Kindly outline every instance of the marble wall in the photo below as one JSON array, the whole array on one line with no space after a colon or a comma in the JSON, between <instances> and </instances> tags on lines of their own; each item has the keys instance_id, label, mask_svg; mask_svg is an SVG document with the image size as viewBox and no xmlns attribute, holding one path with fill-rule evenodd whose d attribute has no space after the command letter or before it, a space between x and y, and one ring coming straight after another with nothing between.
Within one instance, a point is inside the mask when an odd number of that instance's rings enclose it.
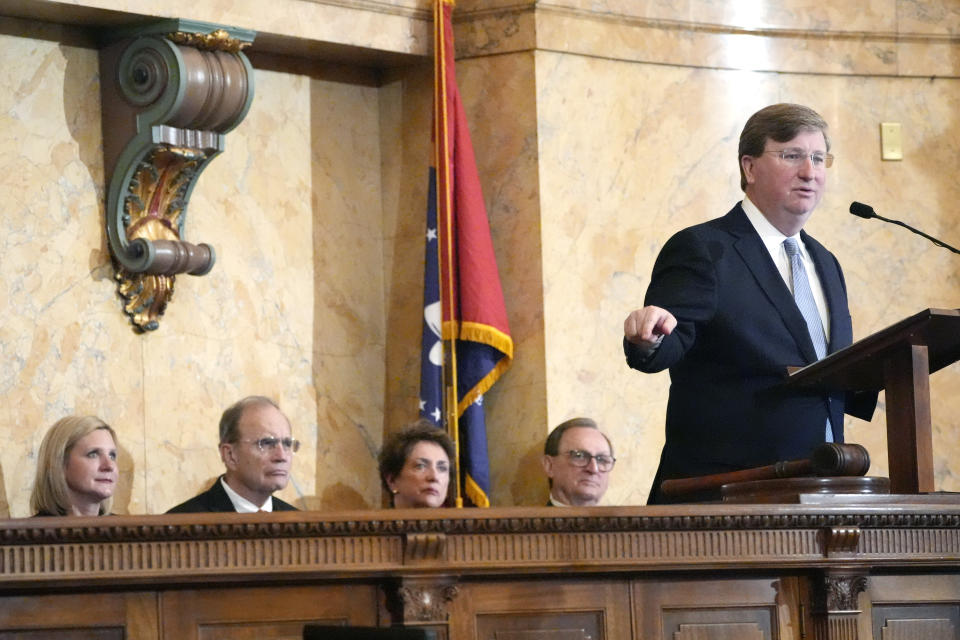
<instances>
[{"instance_id":1,"label":"marble wall","mask_svg":"<svg viewBox=\"0 0 960 640\"><path fill-rule=\"evenodd\" d=\"M25 516L37 449L46 427L65 413L98 413L118 429L123 475L116 511L155 514L198 492L220 472L215 428L221 409L246 393L276 396L304 445L283 498L316 509L370 508L383 505L374 463L383 435L416 415L424 230L432 77L425 58L401 66L366 57L338 64L252 52L257 93L251 111L198 182L188 211L185 240L214 244L219 262L204 278L182 276L158 332L136 336L120 309L103 232L103 178L97 52L85 29L0 17L0 439L0 515ZM593 415L614 440L619 460L606 503L642 504L660 453L668 377L627 370L621 351L622 320L642 299L654 258L665 240L679 228L722 214L739 199L735 144L745 118L766 103L797 100L818 109L832 125L836 163L830 171L828 193L807 229L836 253L845 268L857 338L927 307L958 307L957 258L904 230L846 214L851 199L959 244L955 167L960 159L960 136L955 135L960 93L960 48L954 41L960 14L950 1L865 0L827 7L804 0L752 3L748 13L740 2L601 0L459 0L457 73L471 126L516 352L514 364L486 397L495 505L542 504L547 492L537 461L548 428L573 415ZM251 0L205 3L176 0L156 6L153 14L223 22L339 47L362 47L410 57L427 54L428 0L388 0L366 3L278 0L269 17ZM955 366L932 377L937 488L959 491L960 371ZM849 420L848 439L864 443L874 455L873 473L886 473L883 406L872 423ZM903 124L904 161L883 163L879 156L879 122ZM102 19L107 10L144 11L140 3L71 0L79 18Z\"/></svg>"}]
</instances>

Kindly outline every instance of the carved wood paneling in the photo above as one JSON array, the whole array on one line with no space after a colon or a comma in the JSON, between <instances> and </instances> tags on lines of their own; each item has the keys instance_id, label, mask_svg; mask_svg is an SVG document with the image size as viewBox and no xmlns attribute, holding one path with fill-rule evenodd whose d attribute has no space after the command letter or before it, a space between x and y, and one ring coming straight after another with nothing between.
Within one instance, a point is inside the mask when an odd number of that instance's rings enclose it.
<instances>
[{"instance_id":1,"label":"carved wood paneling","mask_svg":"<svg viewBox=\"0 0 960 640\"><path fill-rule=\"evenodd\" d=\"M408 564L441 560L444 558L446 545L446 534L431 533L421 534L416 533L406 534L404 550L404 560Z\"/></svg>"},{"instance_id":2,"label":"carved wood paneling","mask_svg":"<svg viewBox=\"0 0 960 640\"><path fill-rule=\"evenodd\" d=\"M70 629L72 630L54 629L34 631L0 632L0 640L125 640L127 637L122 626L113 628Z\"/></svg>"},{"instance_id":3,"label":"carved wood paneling","mask_svg":"<svg viewBox=\"0 0 960 640\"><path fill-rule=\"evenodd\" d=\"M960 639L960 591L946 594L938 593L928 587L920 593L911 593L911 589L905 589L901 598L905 602L918 597L927 599L927 602L920 601L913 604L883 605L874 605L872 609L873 626L877 640L956 640ZM932 603L945 595L952 598L955 602L943 603ZM923 582L921 577L916 582Z\"/></svg>"},{"instance_id":4,"label":"carved wood paneling","mask_svg":"<svg viewBox=\"0 0 960 640\"><path fill-rule=\"evenodd\" d=\"M552 628L541 630L504 630L496 631L492 637L496 640L593 640L591 636L583 629L568 629Z\"/></svg>"},{"instance_id":5,"label":"carved wood paneling","mask_svg":"<svg viewBox=\"0 0 960 640\"><path fill-rule=\"evenodd\" d=\"M197 640L302 640L304 622L292 622L223 623L203 624L197 630ZM318 622L313 619L307 622Z\"/></svg>"},{"instance_id":6,"label":"carved wood paneling","mask_svg":"<svg viewBox=\"0 0 960 640\"><path fill-rule=\"evenodd\" d=\"M196 589L162 592L160 607L163 623L163 638L171 640L275 640L292 637L301 640L304 623L343 624L362 626L376 626L376 589L367 585L335 585L331 584L297 587L252 587L229 590L211 589Z\"/></svg>"},{"instance_id":7,"label":"carved wood paneling","mask_svg":"<svg viewBox=\"0 0 960 640\"><path fill-rule=\"evenodd\" d=\"M551 579L517 579L497 584L481 582L462 583L460 594L450 607L450 640L493 640L503 638L538 638L533 632L553 632L549 637L582 639L585 635L594 640L619 640L631 637L629 588L626 583L618 580L583 577L578 580L568 580L569 576L556 576Z\"/></svg>"},{"instance_id":8,"label":"carved wood paneling","mask_svg":"<svg viewBox=\"0 0 960 640\"><path fill-rule=\"evenodd\" d=\"M811 559L822 555L821 544L816 531L754 531L597 532L534 534L521 537L509 534L467 535L458 536L448 542L447 562L454 565L477 566L501 563L557 563L575 559L597 564L634 566L650 563L662 564L666 559L692 564L722 561L783 563L787 556Z\"/></svg>"},{"instance_id":9,"label":"carved wood paneling","mask_svg":"<svg viewBox=\"0 0 960 640\"><path fill-rule=\"evenodd\" d=\"M868 580L865 574L841 569L833 571L829 570L818 579L812 580L814 637L818 640L858 640L859 598L860 594L867 588Z\"/></svg>"},{"instance_id":10,"label":"carved wood paneling","mask_svg":"<svg viewBox=\"0 0 960 640\"><path fill-rule=\"evenodd\" d=\"M710 624L681 624L679 630L673 634L673 640L768 640L762 629L754 623L714 623Z\"/></svg>"},{"instance_id":11,"label":"carved wood paneling","mask_svg":"<svg viewBox=\"0 0 960 640\"><path fill-rule=\"evenodd\" d=\"M140 640L157 640L159 635L158 598L156 593L134 591L123 593L97 593L85 592L68 594L0 597L0 639L5 640L107 640L133 638Z\"/></svg>"},{"instance_id":12,"label":"carved wood paneling","mask_svg":"<svg viewBox=\"0 0 960 640\"><path fill-rule=\"evenodd\" d=\"M775 637L774 633L776 616L772 604L768 607L745 607L738 591L734 590L725 597L728 606L718 606L721 600L715 596L713 600L705 600L703 607L672 608L667 602L658 605L662 618L663 640L771 640ZM690 590L697 590L697 586L691 583Z\"/></svg>"},{"instance_id":13,"label":"carved wood paneling","mask_svg":"<svg viewBox=\"0 0 960 640\"><path fill-rule=\"evenodd\" d=\"M108 578L121 579L126 575L135 578L162 578L171 579L184 575L196 577L229 573L293 573L310 571L322 567L326 573L348 568L376 570L400 565L402 561L402 540L388 537L218 540L155 542L20 545L0 547L0 575L7 579L56 580Z\"/></svg>"},{"instance_id":14,"label":"carved wood paneling","mask_svg":"<svg viewBox=\"0 0 960 640\"><path fill-rule=\"evenodd\" d=\"M477 640L600 640L610 637L605 635L602 612L571 612L567 613L546 611L541 613L503 614L484 614L477 617Z\"/></svg>"},{"instance_id":15,"label":"carved wood paneling","mask_svg":"<svg viewBox=\"0 0 960 640\"><path fill-rule=\"evenodd\" d=\"M714 575L680 579L640 578L633 583L633 610L636 620L636 629L634 637L655 640L677 640L686 636L677 633L698 634L727 634L739 629L760 630L760 639L769 640L782 638L779 612L796 626L797 602L784 602L783 597L796 593L795 585L783 586L781 580L761 577L720 579Z\"/></svg>"},{"instance_id":16,"label":"carved wood paneling","mask_svg":"<svg viewBox=\"0 0 960 640\"><path fill-rule=\"evenodd\" d=\"M960 556L960 529L953 527L946 528L937 526L920 528L908 527L902 528L896 527L894 520L892 527L862 530L859 550L863 554L894 557L909 554L915 556L938 557L946 555L951 556ZM933 517L935 523L939 518Z\"/></svg>"},{"instance_id":17,"label":"carved wood paneling","mask_svg":"<svg viewBox=\"0 0 960 640\"><path fill-rule=\"evenodd\" d=\"M853 552L857 549L861 535L861 531L860 527L850 526L843 527L835 526L824 530L824 549L828 556L841 553L849 553Z\"/></svg>"},{"instance_id":18,"label":"carved wood paneling","mask_svg":"<svg viewBox=\"0 0 960 640\"><path fill-rule=\"evenodd\" d=\"M819 585L818 595L815 600L820 610L831 612L857 611L859 607L858 603L859 595L867 588L867 576L859 574L832 574L828 573Z\"/></svg>"},{"instance_id":19,"label":"carved wood paneling","mask_svg":"<svg viewBox=\"0 0 960 640\"><path fill-rule=\"evenodd\" d=\"M859 640L857 619L856 615L844 613L846 614L833 614L814 619L814 640ZM866 638L862 640L870 640Z\"/></svg>"},{"instance_id":20,"label":"carved wood paneling","mask_svg":"<svg viewBox=\"0 0 960 640\"><path fill-rule=\"evenodd\" d=\"M881 640L955 640L958 636L957 630L949 619L907 619L905 620L888 620L886 624L881 630Z\"/></svg>"},{"instance_id":21,"label":"carved wood paneling","mask_svg":"<svg viewBox=\"0 0 960 640\"><path fill-rule=\"evenodd\" d=\"M543 508L474 510L436 509L415 519L384 519L386 512L327 514L315 512L260 514L201 514L84 519L52 518L0 522L0 591L26 586L67 585L110 578L115 583L140 584L258 576L291 578L362 572L371 575L410 575L428 570L461 576L504 569L543 573L571 567L596 571L633 571L645 567L659 570L704 567L774 568L819 566L834 557L846 564L902 566L904 559L960 565L960 507L913 505L890 510L796 506L723 506L677 508L678 513L646 508L549 509Z\"/></svg>"},{"instance_id":22,"label":"carved wood paneling","mask_svg":"<svg viewBox=\"0 0 960 640\"><path fill-rule=\"evenodd\" d=\"M404 578L397 584L387 588L388 607L391 609L394 623L401 624L426 623L445 623L448 617L448 606L459 594L459 588L452 579L441 577L435 578Z\"/></svg>"},{"instance_id":23,"label":"carved wood paneling","mask_svg":"<svg viewBox=\"0 0 960 640\"><path fill-rule=\"evenodd\" d=\"M690 507L452 510L448 509L343 513L205 514L95 518L38 518L0 522L0 633L68 633L120 629L127 638L192 640L227 637L285 638L307 621L383 626L392 622L431 626L443 640L475 640L480 629L489 638L536 640L538 636L676 640L734 635L775 640L853 640L873 623L874 634L940 633L948 619L955 635L960 626L959 506L903 505L889 508L836 506L706 505ZM391 593L400 611L387 609ZM820 589L816 601L810 600L813 585Z\"/></svg>"}]
</instances>

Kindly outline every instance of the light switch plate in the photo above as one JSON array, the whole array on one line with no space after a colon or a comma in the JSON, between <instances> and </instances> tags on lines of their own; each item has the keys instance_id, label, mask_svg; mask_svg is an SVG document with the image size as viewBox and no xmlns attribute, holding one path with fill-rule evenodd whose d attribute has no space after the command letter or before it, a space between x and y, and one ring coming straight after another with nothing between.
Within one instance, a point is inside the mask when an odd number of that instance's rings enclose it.
<instances>
[{"instance_id":1,"label":"light switch plate","mask_svg":"<svg viewBox=\"0 0 960 640\"><path fill-rule=\"evenodd\" d=\"M901 125L899 122L886 122L880 124L882 160L903 160Z\"/></svg>"}]
</instances>

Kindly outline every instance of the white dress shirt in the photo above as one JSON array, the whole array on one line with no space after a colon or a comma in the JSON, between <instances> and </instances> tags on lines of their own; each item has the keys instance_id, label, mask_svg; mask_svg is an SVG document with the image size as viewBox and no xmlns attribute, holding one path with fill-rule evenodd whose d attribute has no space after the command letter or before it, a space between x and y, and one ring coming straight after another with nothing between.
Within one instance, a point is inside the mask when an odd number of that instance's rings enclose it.
<instances>
[{"instance_id":1,"label":"white dress shirt","mask_svg":"<svg viewBox=\"0 0 960 640\"><path fill-rule=\"evenodd\" d=\"M793 286L790 261L782 244L788 238L774 227L752 202L745 196L742 202L742 208L763 242L789 290L793 293ZM829 346L830 330L829 314L823 288L817 273L816 267L798 233L792 237L796 240L821 321L823 325L825 338Z\"/></svg>"},{"instance_id":2,"label":"white dress shirt","mask_svg":"<svg viewBox=\"0 0 960 640\"><path fill-rule=\"evenodd\" d=\"M260 506L256 505L236 492L226 483L224 478L220 477L221 484L234 506L237 513L251 513L261 511L272 512L273 508L272 501L272 496L268 497L266 501Z\"/></svg>"}]
</instances>

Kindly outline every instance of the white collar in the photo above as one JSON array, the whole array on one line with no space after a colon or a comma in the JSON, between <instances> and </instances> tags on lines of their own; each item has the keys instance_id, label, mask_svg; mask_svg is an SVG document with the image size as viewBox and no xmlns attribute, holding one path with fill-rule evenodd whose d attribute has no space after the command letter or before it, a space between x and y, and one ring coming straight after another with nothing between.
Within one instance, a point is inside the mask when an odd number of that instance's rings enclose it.
<instances>
[{"instance_id":1,"label":"white collar","mask_svg":"<svg viewBox=\"0 0 960 640\"><path fill-rule=\"evenodd\" d=\"M782 244L788 237L771 224L754 203L745 195L741 205L748 219L758 234L770 253L774 255L778 252L783 252ZM795 239L801 255L805 260L809 257L799 232L791 237Z\"/></svg>"},{"instance_id":2,"label":"white collar","mask_svg":"<svg viewBox=\"0 0 960 640\"><path fill-rule=\"evenodd\" d=\"M561 507L568 507L571 506L562 502L558 499L554 497L551 491L549 500L550 504L554 506Z\"/></svg>"},{"instance_id":3,"label":"white collar","mask_svg":"<svg viewBox=\"0 0 960 640\"><path fill-rule=\"evenodd\" d=\"M259 506L246 499L231 488L225 481L225 476L221 476L220 482L237 513L251 513L260 511L273 512L272 496L269 496L263 504Z\"/></svg>"}]
</instances>

